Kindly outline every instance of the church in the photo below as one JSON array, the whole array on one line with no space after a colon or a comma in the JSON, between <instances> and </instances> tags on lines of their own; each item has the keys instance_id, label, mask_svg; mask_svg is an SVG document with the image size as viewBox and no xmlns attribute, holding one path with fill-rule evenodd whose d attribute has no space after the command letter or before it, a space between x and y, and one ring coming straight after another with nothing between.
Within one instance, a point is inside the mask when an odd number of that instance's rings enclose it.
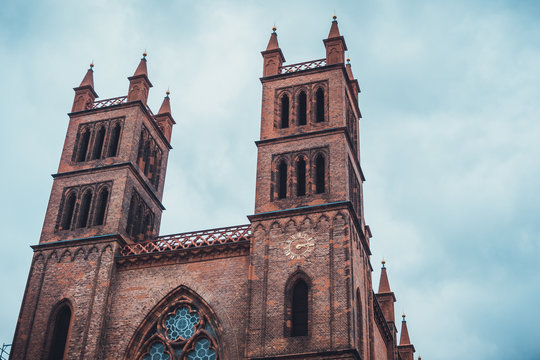
<instances>
[{"instance_id":1,"label":"church","mask_svg":"<svg viewBox=\"0 0 540 360\"><path fill-rule=\"evenodd\" d=\"M391 290L384 262L377 292L372 288L371 231L364 218L363 197L364 174L360 165L358 83L345 56L347 46L334 15L328 37L324 40L325 58L287 65L274 28L263 56L260 138L257 142L256 191L254 209L247 224L166 235L159 233L165 177L174 121L168 91L157 114L146 103L152 84L148 76L146 52L129 81L128 95L99 101L94 85L92 64L75 92L63 149L53 184L39 244L32 246L33 256L9 359L47 360L80 359L167 360L311 359L414 360L414 350L403 314L399 336L394 311L395 295Z\"/></svg>"}]
</instances>

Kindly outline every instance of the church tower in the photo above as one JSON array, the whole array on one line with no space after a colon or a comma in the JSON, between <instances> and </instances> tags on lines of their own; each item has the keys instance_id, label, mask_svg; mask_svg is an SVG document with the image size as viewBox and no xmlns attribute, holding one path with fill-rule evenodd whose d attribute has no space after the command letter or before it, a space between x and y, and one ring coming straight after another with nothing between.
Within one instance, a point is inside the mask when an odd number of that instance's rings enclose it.
<instances>
[{"instance_id":1,"label":"church tower","mask_svg":"<svg viewBox=\"0 0 540 360\"><path fill-rule=\"evenodd\" d=\"M361 115L358 105L359 86L353 75L349 61L345 62L344 52L347 48L344 37L340 35L337 19L334 15L328 37L323 40L326 50L326 58L284 66L285 59L278 43L275 27L263 56L261 131L258 147L255 214L250 217L253 234L249 277L250 301L247 352L247 358L266 359L293 356L318 359L368 359L373 342L369 328L373 318L370 255L369 245L370 231L364 220L362 206L362 185L364 178L359 160L358 121Z\"/></svg>"},{"instance_id":2,"label":"church tower","mask_svg":"<svg viewBox=\"0 0 540 360\"><path fill-rule=\"evenodd\" d=\"M33 247L34 255L12 348L12 359L59 359L68 352L72 359L75 353L82 359L98 358L102 339L101 332L105 322L111 283L114 273L114 255L121 246L155 238L158 233L163 207L161 203L173 120L171 115L168 93L158 114L154 115L147 104L148 92L152 85L148 76L145 52L133 76L129 78L128 95L99 101L95 100L98 96L94 89L92 63L79 87L75 87L75 96L57 174L53 175L54 181L39 243ZM69 346L65 335L69 331Z\"/></svg>"}]
</instances>

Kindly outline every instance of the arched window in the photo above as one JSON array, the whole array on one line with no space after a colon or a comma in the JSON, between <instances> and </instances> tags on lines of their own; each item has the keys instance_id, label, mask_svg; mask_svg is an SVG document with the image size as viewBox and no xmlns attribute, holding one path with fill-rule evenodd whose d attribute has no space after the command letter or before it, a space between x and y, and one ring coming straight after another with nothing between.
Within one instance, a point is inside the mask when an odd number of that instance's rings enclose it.
<instances>
[{"instance_id":1,"label":"arched window","mask_svg":"<svg viewBox=\"0 0 540 360\"><path fill-rule=\"evenodd\" d=\"M306 164L305 160L302 158L296 162L296 195L299 196L304 196L306 193Z\"/></svg>"},{"instance_id":2,"label":"arched window","mask_svg":"<svg viewBox=\"0 0 540 360\"><path fill-rule=\"evenodd\" d=\"M305 92L301 91L298 96L298 125L306 125L307 121L307 97Z\"/></svg>"},{"instance_id":3,"label":"arched window","mask_svg":"<svg viewBox=\"0 0 540 360\"><path fill-rule=\"evenodd\" d=\"M80 141L78 148L77 162L82 162L86 160L86 156L87 154L90 137L90 131L87 127L83 132L81 136Z\"/></svg>"},{"instance_id":4,"label":"arched window","mask_svg":"<svg viewBox=\"0 0 540 360\"><path fill-rule=\"evenodd\" d=\"M133 235L137 237L139 241L140 239L141 241L140 236L143 232L143 211L144 213L143 204L139 202L137 209L136 208L134 227L134 233Z\"/></svg>"},{"instance_id":5,"label":"arched window","mask_svg":"<svg viewBox=\"0 0 540 360\"><path fill-rule=\"evenodd\" d=\"M92 154L92 159L97 159L101 158L102 154L102 151L105 138L105 134L106 130L104 126L101 126L99 130L97 131L96 136L94 142L94 148Z\"/></svg>"},{"instance_id":6,"label":"arched window","mask_svg":"<svg viewBox=\"0 0 540 360\"><path fill-rule=\"evenodd\" d=\"M118 147L120 138L121 130L121 125L120 123L116 123L112 130L111 136L109 141L108 154L109 157L113 157L117 155Z\"/></svg>"},{"instance_id":7,"label":"arched window","mask_svg":"<svg viewBox=\"0 0 540 360\"><path fill-rule=\"evenodd\" d=\"M161 151L157 151L156 157L155 160L154 173L152 176L152 182L154 186L155 189L157 189L159 185L160 176L162 159Z\"/></svg>"},{"instance_id":8,"label":"arched window","mask_svg":"<svg viewBox=\"0 0 540 360\"><path fill-rule=\"evenodd\" d=\"M135 233L135 222L136 210L138 206L138 198L134 193L131 198L129 210L128 215L128 219L126 229L126 231L129 235L133 236Z\"/></svg>"},{"instance_id":9,"label":"arched window","mask_svg":"<svg viewBox=\"0 0 540 360\"><path fill-rule=\"evenodd\" d=\"M145 215L143 226L143 231L145 238L150 238L152 232L153 224L152 214L149 212Z\"/></svg>"},{"instance_id":10,"label":"arched window","mask_svg":"<svg viewBox=\"0 0 540 360\"><path fill-rule=\"evenodd\" d=\"M325 107L324 94L324 90L320 87L316 92L316 122L323 122L325 119Z\"/></svg>"},{"instance_id":11,"label":"arched window","mask_svg":"<svg viewBox=\"0 0 540 360\"><path fill-rule=\"evenodd\" d=\"M286 162L283 160L279 163L278 167L277 178L278 198L281 199L286 198L287 194L287 166Z\"/></svg>"},{"instance_id":12,"label":"arched window","mask_svg":"<svg viewBox=\"0 0 540 360\"><path fill-rule=\"evenodd\" d=\"M145 145L143 158L144 164L144 173L147 177L148 175L150 170L151 144L150 140L148 140Z\"/></svg>"},{"instance_id":13,"label":"arched window","mask_svg":"<svg viewBox=\"0 0 540 360\"><path fill-rule=\"evenodd\" d=\"M52 337L48 351L48 360L60 360L64 358L69 331L70 327L71 317L71 311L70 307L66 304L62 304L56 311L56 315L53 315L53 320Z\"/></svg>"},{"instance_id":14,"label":"arched window","mask_svg":"<svg viewBox=\"0 0 540 360\"><path fill-rule=\"evenodd\" d=\"M281 128L288 128L289 126L289 98L286 94L281 97L281 104L280 108L281 116Z\"/></svg>"},{"instance_id":15,"label":"arched window","mask_svg":"<svg viewBox=\"0 0 540 360\"><path fill-rule=\"evenodd\" d=\"M100 192L98 196L98 200L96 208L96 213L94 223L94 225L103 225L104 223L105 218L105 214L107 206L109 194L109 190L105 187Z\"/></svg>"},{"instance_id":16,"label":"arched window","mask_svg":"<svg viewBox=\"0 0 540 360\"><path fill-rule=\"evenodd\" d=\"M125 359L157 360L214 360L230 358L221 344L220 327L217 323L217 318L207 303L191 290L182 286L178 290L161 301L148 315L140 326L128 345Z\"/></svg>"},{"instance_id":17,"label":"arched window","mask_svg":"<svg viewBox=\"0 0 540 360\"><path fill-rule=\"evenodd\" d=\"M80 208L77 225L77 228L83 228L87 226L92 198L92 191L88 190L83 195L81 202Z\"/></svg>"},{"instance_id":18,"label":"arched window","mask_svg":"<svg viewBox=\"0 0 540 360\"><path fill-rule=\"evenodd\" d=\"M308 333L308 286L304 280L298 279L293 288L292 295L291 317L292 321L291 336L293 337L302 336L306 336Z\"/></svg>"},{"instance_id":19,"label":"arched window","mask_svg":"<svg viewBox=\"0 0 540 360\"><path fill-rule=\"evenodd\" d=\"M71 192L67 197L67 198L64 204L63 209L61 223L60 230L66 230L71 228L72 221L74 209L75 207L76 198L76 194L75 192Z\"/></svg>"},{"instance_id":20,"label":"arched window","mask_svg":"<svg viewBox=\"0 0 540 360\"><path fill-rule=\"evenodd\" d=\"M316 193L324 193L325 191L325 160L324 155L320 154L316 157L315 166L315 179Z\"/></svg>"},{"instance_id":21,"label":"arched window","mask_svg":"<svg viewBox=\"0 0 540 360\"><path fill-rule=\"evenodd\" d=\"M357 317L357 333L359 346L360 350L360 354L363 355L363 320L361 302L360 295L360 291L361 290L357 289L356 297Z\"/></svg>"}]
</instances>

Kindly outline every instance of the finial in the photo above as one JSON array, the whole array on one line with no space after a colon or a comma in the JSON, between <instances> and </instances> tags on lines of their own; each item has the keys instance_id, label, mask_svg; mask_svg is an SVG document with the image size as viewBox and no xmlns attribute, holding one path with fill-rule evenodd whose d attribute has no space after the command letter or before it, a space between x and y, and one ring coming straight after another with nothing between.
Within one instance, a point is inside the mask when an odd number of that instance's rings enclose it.
<instances>
[{"instance_id":1,"label":"finial","mask_svg":"<svg viewBox=\"0 0 540 360\"><path fill-rule=\"evenodd\" d=\"M420 356L419 355L418 360L421 360L423 358Z\"/></svg>"},{"instance_id":2,"label":"finial","mask_svg":"<svg viewBox=\"0 0 540 360\"><path fill-rule=\"evenodd\" d=\"M385 266L386 260L385 262L384 258L381 262L383 269Z\"/></svg>"},{"instance_id":3,"label":"finial","mask_svg":"<svg viewBox=\"0 0 540 360\"><path fill-rule=\"evenodd\" d=\"M142 55L143 55L143 59L146 58L147 54L146 48L145 50Z\"/></svg>"},{"instance_id":4,"label":"finial","mask_svg":"<svg viewBox=\"0 0 540 360\"><path fill-rule=\"evenodd\" d=\"M401 321L405 321L406 316L407 315L403 313L402 316L403 320Z\"/></svg>"},{"instance_id":5,"label":"finial","mask_svg":"<svg viewBox=\"0 0 540 360\"><path fill-rule=\"evenodd\" d=\"M169 97L170 93L169 87L166 92L166 97Z\"/></svg>"},{"instance_id":6,"label":"finial","mask_svg":"<svg viewBox=\"0 0 540 360\"><path fill-rule=\"evenodd\" d=\"M350 58L348 57L346 58L347 64L350 64Z\"/></svg>"},{"instance_id":7,"label":"finial","mask_svg":"<svg viewBox=\"0 0 540 360\"><path fill-rule=\"evenodd\" d=\"M333 18L332 16L333 20L333 21L337 21L337 16L334 12Z\"/></svg>"},{"instance_id":8,"label":"finial","mask_svg":"<svg viewBox=\"0 0 540 360\"><path fill-rule=\"evenodd\" d=\"M274 26L272 28L273 33L275 33L277 29L274 23Z\"/></svg>"},{"instance_id":9,"label":"finial","mask_svg":"<svg viewBox=\"0 0 540 360\"><path fill-rule=\"evenodd\" d=\"M94 65L93 60L92 60L89 66L90 66L90 70L93 70Z\"/></svg>"}]
</instances>

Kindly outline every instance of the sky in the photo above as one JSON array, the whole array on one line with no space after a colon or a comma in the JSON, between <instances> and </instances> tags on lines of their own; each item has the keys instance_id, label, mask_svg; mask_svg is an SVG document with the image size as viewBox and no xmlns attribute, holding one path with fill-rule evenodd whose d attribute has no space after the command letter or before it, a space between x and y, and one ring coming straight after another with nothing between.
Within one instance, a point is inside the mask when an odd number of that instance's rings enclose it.
<instances>
[{"instance_id":1,"label":"sky","mask_svg":"<svg viewBox=\"0 0 540 360\"><path fill-rule=\"evenodd\" d=\"M328 36L332 14L337 13L341 34L345 36L353 71L361 86L360 109L361 164L367 180L364 184L365 217L373 232L372 244L375 290L378 284L381 260L385 258L391 287L397 296L396 314L406 313L412 342L423 359L540 359L540 190L540 1L411 1L146 1L8 1L0 13L0 130L0 147L2 163L0 221L3 231L0 256L0 342L11 343L33 252L29 246L38 243L52 182L51 176L57 169L73 98L73 88L79 84L91 61L95 61L94 86L101 99L127 94L128 76L133 74L143 51L147 50L149 75L153 84L148 101L152 109L157 110L168 87L171 91L171 105L175 120L163 202L166 208L160 229L163 234L248 223L246 216L254 212L256 149L254 142L259 137L262 63L260 51L264 50L274 23L287 64L322 58L325 54L322 39Z\"/></svg>"}]
</instances>

